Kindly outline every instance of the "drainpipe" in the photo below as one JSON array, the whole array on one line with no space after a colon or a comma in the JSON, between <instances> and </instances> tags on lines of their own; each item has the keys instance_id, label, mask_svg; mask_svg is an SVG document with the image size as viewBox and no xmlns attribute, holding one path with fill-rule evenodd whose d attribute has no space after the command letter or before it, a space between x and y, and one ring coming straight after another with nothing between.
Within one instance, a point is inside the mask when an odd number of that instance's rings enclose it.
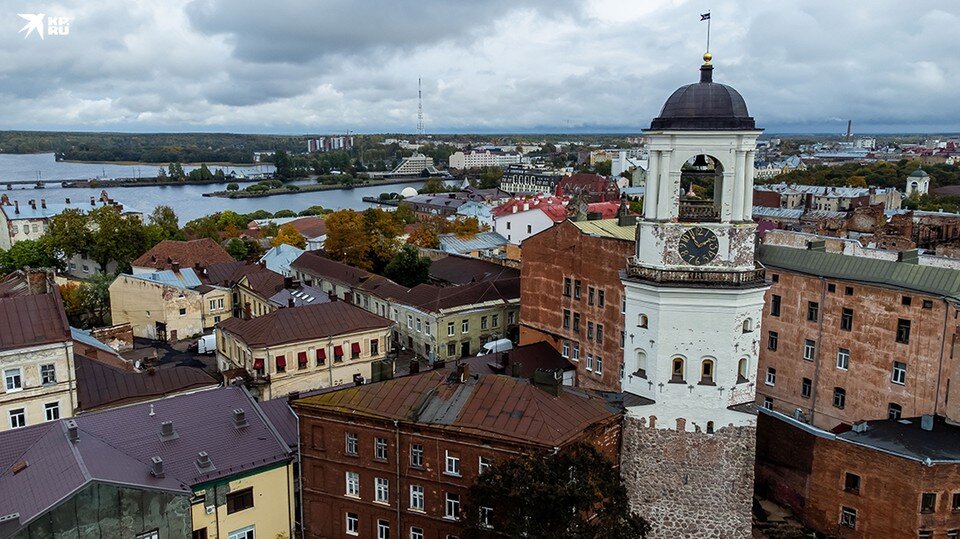
<instances>
[{"instance_id":1,"label":"drainpipe","mask_svg":"<svg viewBox=\"0 0 960 539\"><path fill-rule=\"evenodd\" d=\"M823 319L826 311L825 298L827 284L825 278L820 277L821 285L821 291L819 304L817 334L815 351L813 360L815 365L812 383L811 408L810 415L810 424L813 424L816 413L816 403L819 392L818 387L819 372L820 368L821 346Z\"/></svg>"},{"instance_id":2,"label":"drainpipe","mask_svg":"<svg viewBox=\"0 0 960 539\"><path fill-rule=\"evenodd\" d=\"M303 489L302 484L303 472L301 452L302 448L300 429L300 423L299 414L293 413L295 417L297 428L297 451L296 460L299 472L297 479L298 486L297 495L295 498L294 503L299 505L299 537L304 538L303 502L302 495ZM291 532L292 536L296 536L297 526L294 522L294 528Z\"/></svg>"},{"instance_id":3,"label":"drainpipe","mask_svg":"<svg viewBox=\"0 0 960 539\"><path fill-rule=\"evenodd\" d=\"M71 416L75 416L77 414L75 398L76 376L72 359L72 341L64 342L64 348L67 355L68 371L68 390L71 406Z\"/></svg>"},{"instance_id":4,"label":"drainpipe","mask_svg":"<svg viewBox=\"0 0 960 539\"><path fill-rule=\"evenodd\" d=\"M396 477L397 485L396 489L397 493L396 498L396 506L398 537L401 537L403 528L401 521L402 516L401 509L401 502L403 495L400 476L401 472L400 463L400 440L399 421L394 419L395 441L395 455Z\"/></svg>"},{"instance_id":5,"label":"drainpipe","mask_svg":"<svg viewBox=\"0 0 960 539\"><path fill-rule=\"evenodd\" d=\"M937 380L934 409L934 415L939 405L940 388L943 375L942 368L946 345L944 336L945 336L947 332L948 316L950 308L950 304L946 297L942 298L945 308L942 330L941 331L941 348L939 356L937 376ZM943 415L946 416L946 403L949 399L949 395L945 395L944 404ZM950 390L948 386L946 390Z\"/></svg>"}]
</instances>

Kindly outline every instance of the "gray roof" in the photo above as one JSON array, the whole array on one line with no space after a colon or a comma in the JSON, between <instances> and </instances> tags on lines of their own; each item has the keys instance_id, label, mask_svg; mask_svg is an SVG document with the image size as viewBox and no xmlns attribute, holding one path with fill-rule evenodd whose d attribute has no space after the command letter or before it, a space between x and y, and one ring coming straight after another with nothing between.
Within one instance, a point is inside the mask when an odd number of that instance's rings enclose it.
<instances>
[{"instance_id":1,"label":"gray roof","mask_svg":"<svg viewBox=\"0 0 960 539\"><path fill-rule=\"evenodd\" d=\"M960 271L952 269L899 262L771 245L761 245L759 251L759 260L764 266L784 269L817 276L854 281L919 292L946 297L960 302Z\"/></svg>"},{"instance_id":2,"label":"gray roof","mask_svg":"<svg viewBox=\"0 0 960 539\"><path fill-rule=\"evenodd\" d=\"M919 167L908 176L910 177L915 177L920 178L928 176L928 174L921 168Z\"/></svg>"},{"instance_id":3,"label":"gray roof","mask_svg":"<svg viewBox=\"0 0 960 539\"><path fill-rule=\"evenodd\" d=\"M114 205L97 199L94 206L87 201L70 202L70 204L62 203L46 203L45 206L37 202L33 208L27 203L20 203L18 213L14 204L6 205L0 205L0 210L6 214L8 220L31 219L31 220L42 219L49 219L64 212L69 209L75 209L85 212L102 207ZM142 213L132 208L120 206L120 210L121 214Z\"/></svg>"},{"instance_id":4,"label":"gray roof","mask_svg":"<svg viewBox=\"0 0 960 539\"><path fill-rule=\"evenodd\" d=\"M103 351L119 357L118 352L92 335L90 331L76 328L70 327L71 336L73 340Z\"/></svg>"},{"instance_id":5,"label":"gray roof","mask_svg":"<svg viewBox=\"0 0 960 539\"><path fill-rule=\"evenodd\" d=\"M658 117L651 122L651 129L696 129L715 130L724 129L751 130L756 129L754 119L749 115L744 99L733 87L712 82L713 65L706 64L701 67L700 82L683 86L676 90L665 103Z\"/></svg>"},{"instance_id":6,"label":"gray roof","mask_svg":"<svg viewBox=\"0 0 960 539\"><path fill-rule=\"evenodd\" d=\"M202 283L192 268L181 268L178 273L171 270L162 270L150 273L130 274L126 276L170 286L182 289L191 289L201 286Z\"/></svg>"},{"instance_id":7,"label":"gray roof","mask_svg":"<svg viewBox=\"0 0 960 539\"><path fill-rule=\"evenodd\" d=\"M869 421L867 430L863 432L848 431L837 435L836 438L915 460L935 462L960 462L960 427L947 424L942 417L935 417L933 421L933 428L929 431L921 429L921 418L914 418L891 420Z\"/></svg>"},{"instance_id":8,"label":"gray roof","mask_svg":"<svg viewBox=\"0 0 960 539\"><path fill-rule=\"evenodd\" d=\"M440 247L442 251L456 253L467 253L475 251L501 248L508 243L506 238L495 232L481 232L471 236L462 236L455 233L443 234L439 235Z\"/></svg>"},{"instance_id":9,"label":"gray roof","mask_svg":"<svg viewBox=\"0 0 960 539\"><path fill-rule=\"evenodd\" d=\"M241 387L228 387L83 415L0 433L0 518L19 513L19 525L23 526L45 513L91 482L102 482L190 494L194 488L212 481L221 481L238 474L288 461L291 457L289 447L252 397ZM178 437L167 441L160 439L160 423L171 420ZM200 450L208 453L213 465L213 470L201 471L195 463ZM150 473L151 459L158 456L163 459L164 478L155 477ZM77 423L79 442L73 443L67 439L68 423ZM245 410L246 426L235 427L233 409Z\"/></svg>"},{"instance_id":10,"label":"gray roof","mask_svg":"<svg viewBox=\"0 0 960 539\"><path fill-rule=\"evenodd\" d=\"M303 306L330 302L330 295L317 287L301 285L297 288L284 288L269 298L271 302L282 307L288 306L290 298L294 300L294 306L299 307Z\"/></svg>"}]
</instances>

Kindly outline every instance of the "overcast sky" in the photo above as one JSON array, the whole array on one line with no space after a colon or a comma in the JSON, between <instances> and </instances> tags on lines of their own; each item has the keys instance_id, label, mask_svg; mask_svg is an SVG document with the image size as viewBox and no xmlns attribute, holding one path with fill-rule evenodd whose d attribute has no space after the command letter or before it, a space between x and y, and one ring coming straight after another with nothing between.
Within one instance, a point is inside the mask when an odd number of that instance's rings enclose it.
<instances>
[{"instance_id":1,"label":"overcast sky","mask_svg":"<svg viewBox=\"0 0 960 539\"><path fill-rule=\"evenodd\" d=\"M851 118L856 132L960 131L960 70L957 59L960 2L807 0L769 2L610 0L571 1L459 0L306 1L286 0L87 0L50 3L3 1L0 14L0 129L44 129L122 131L218 131L274 133L415 132L417 119L417 76L422 76L426 132L636 132L646 127L675 87L697 80L707 25L697 14L711 9L715 80L734 86L743 94L751 113L768 132L841 132ZM21 13L70 18L68 36L24 36Z\"/></svg>"}]
</instances>

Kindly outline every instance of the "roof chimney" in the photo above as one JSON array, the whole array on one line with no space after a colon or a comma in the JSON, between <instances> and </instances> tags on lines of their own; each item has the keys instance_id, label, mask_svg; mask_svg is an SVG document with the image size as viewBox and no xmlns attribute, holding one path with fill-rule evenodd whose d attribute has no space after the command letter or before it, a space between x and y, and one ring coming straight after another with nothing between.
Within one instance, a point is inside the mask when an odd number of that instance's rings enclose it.
<instances>
[{"instance_id":1,"label":"roof chimney","mask_svg":"<svg viewBox=\"0 0 960 539\"><path fill-rule=\"evenodd\" d=\"M214 469L212 462L209 457L208 453L204 451L200 451L197 458L196 463L198 470L202 472L211 471Z\"/></svg>"},{"instance_id":2,"label":"roof chimney","mask_svg":"<svg viewBox=\"0 0 960 539\"><path fill-rule=\"evenodd\" d=\"M293 281L293 277L289 276L284 276L283 281L284 279L284 289L288 289L292 288Z\"/></svg>"},{"instance_id":3,"label":"roof chimney","mask_svg":"<svg viewBox=\"0 0 960 539\"><path fill-rule=\"evenodd\" d=\"M511 365L511 376L517 378L521 377L522 367L522 363L516 362Z\"/></svg>"},{"instance_id":4,"label":"roof chimney","mask_svg":"<svg viewBox=\"0 0 960 539\"><path fill-rule=\"evenodd\" d=\"M409 373L412 374L418 374L420 369L420 365L418 359L414 358L410 360L409 369Z\"/></svg>"},{"instance_id":5,"label":"roof chimney","mask_svg":"<svg viewBox=\"0 0 960 539\"><path fill-rule=\"evenodd\" d=\"M236 428L240 428L248 426L248 423L245 418L245 413L242 408L238 408L233 410L233 414L234 424Z\"/></svg>"},{"instance_id":6,"label":"roof chimney","mask_svg":"<svg viewBox=\"0 0 960 539\"><path fill-rule=\"evenodd\" d=\"M295 401L300 398L300 394L302 394L298 391L293 391L289 393L288 394L287 398L288 402L292 402Z\"/></svg>"},{"instance_id":7,"label":"roof chimney","mask_svg":"<svg viewBox=\"0 0 960 539\"><path fill-rule=\"evenodd\" d=\"M462 383L468 381L470 373L469 372L469 365L465 363L457 364L457 375L458 381Z\"/></svg>"},{"instance_id":8,"label":"roof chimney","mask_svg":"<svg viewBox=\"0 0 960 539\"><path fill-rule=\"evenodd\" d=\"M926 414L921 416L921 429L927 431L932 431L934 424L934 419L933 415Z\"/></svg>"},{"instance_id":9,"label":"roof chimney","mask_svg":"<svg viewBox=\"0 0 960 539\"><path fill-rule=\"evenodd\" d=\"M66 197L65 200L66 204L71 204L71 201L69 197Z\"/></svg>"},{"instance_id":10,"label":"roof chimney","mask_svg":"<svg viewBox=\"0 0 960 539\"><path fill-rule=\"evenodd\" d=\"M19 201L14 200L15 210L15 214L19 214L20 213L19 206Z\"/></svg>"},{"instance_id":11,"label":"roof chimney","mask_svg":"<svg viewBox=\"0 0 960 539\"><path fill-rule=\"evenodd\" d=\"M179 272L180 270L180 263L177 261L173 261L171 264L171 269L175 272Z\"/></svg>"},{"instance_id":12,"label":"roof chimney","mask_svg":"<svg viewBox=\"0 0 960 539\"><path fill-rule=\"evenodd\" d=\"M90 205L95 207L96 205L95 199L92 195L90 198Z\"/></svg>"},{"instance_id":13,"label":"roof chimney","mask_svg":"<svg viewBox=\"0 0 960 539\"><path fill-rule=\"evenodd\" d=\"M28 202L29 206L30 204L31 209L36 209L36 203L35 199L30 199Z\"/></svg>"},{"instance_id":14,"label":"roof chimney","mask_svg":"<svg viewBox=\"0 0 960 539\"><path fill-rule=\"evenodd\" d=\"M287 306L290 307L295 307L295 300L293 297L289 297L288 299Z\"/></svg>"},{"instance_id":15,"label":"roof chimney","mask_svg":"<svg viewBox=\"0 0 960 539\"><path fill-rule=\"evenodd\" d=\"M72 443L78 443L79 441L78 427L76 421L72 419L66 420L67 434L68 440Z\"/></svg>"},{"instance_id":16,"label":"roof chimney","mask_svg":"<svg viewBox=\"0 0 960 539\"><path fill-rule=\"evenodd\" d=\"M501 366L506 367L509 363L509 355L510 357L509 351L505 351L501 353L500 362Z\"/></svg>"},{"instance_id":17,"label":"roof chimney","mask_svg":"<svg viewBox=\"0 0 960 539\"><path fill-rule=\"evenodd\" d=\"M355 386L360 386L364 385L365 381L365 380L362 374L357 373L353 375L353 381Z\"/></svg>"},{"instance_id":18,"label":"roof chimney","mask_svg":"<svg viewBox=\"0 0 960 539\"><path fill-rule=\"evenodd\" d=\"M554 396L559 396L562 383L562 371L559 369L537 369L534 374L533 381L534 386L549 393Z\"/></svg>"},{"instance_id":19,"label":"roof chimney","mask_svg":"<svg viewBox=\"0 0 960 539\"><path fill-rule=\"evenodd\" d=\"M173 440L179 438L179 436L174 429L173 422L168 420L161 422L161 428L160 439L163 441L168 441Z\"/></svg>"},{"instance_id":20,"label":"roof chimney","mask_svg":"<svg viewBox=\"0 0 960 539\"><path fill-rule=\"evenodd\" d=\"M160 478L164 478L163 463L162 458L158 456L154 456L151 460L151 468L150 473L155 477Z\"/></svg>"},{"instance_id":21,"label":"roof chimney","mask_svg":"<svg viewBox=\"0 0 960 539\"><path fill-rule=\"evenodd\" d=\"M46 203L44 198L41 198L41 207L42 209L46 209Z\"/></svg>"}]
</instances>

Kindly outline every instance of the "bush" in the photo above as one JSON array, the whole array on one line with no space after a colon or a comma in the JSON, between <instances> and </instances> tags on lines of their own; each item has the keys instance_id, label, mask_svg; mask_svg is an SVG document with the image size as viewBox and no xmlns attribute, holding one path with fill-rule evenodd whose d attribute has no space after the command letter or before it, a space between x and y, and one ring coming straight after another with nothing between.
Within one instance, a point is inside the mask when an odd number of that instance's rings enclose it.
<instances>
[{"instance_id":1,"label":"bush","mask_svg":"<svg viewBox=\"0 0 960 539\"><path fill-rule=\"evenodd\" d=\"M238 191L240 186L236 183L232 182L227 185L226 190L229 191Z\"/></svg>"}]
</instances>

